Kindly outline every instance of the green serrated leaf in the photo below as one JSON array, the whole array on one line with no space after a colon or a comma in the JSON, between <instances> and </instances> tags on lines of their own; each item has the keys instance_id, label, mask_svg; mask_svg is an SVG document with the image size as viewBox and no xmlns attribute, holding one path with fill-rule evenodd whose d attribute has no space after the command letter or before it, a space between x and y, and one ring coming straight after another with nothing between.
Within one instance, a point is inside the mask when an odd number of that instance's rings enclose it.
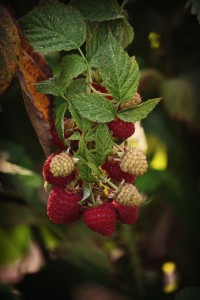
<instances>
[{"instance_id":1,"label":"green serrated leaf","mask_svg":"<svg viewBox=\"0 0 200 300\"><path fill-rule=\"evenodd\" d=\"M154 108L159 102L162 98L153 98L155 99L150 99L137 106L119 111L118 113L117 111L117 116L122 120L128 122L136 122L141 120L142 119L146 118L146 117Z\"/></svg>"},{"instance_id":2,"label":"green serrated leaf","mask_svg":"<svg viewBox=\"0 0 200 300\"><path fill-rule=\"evenodd\" d=\"M76 131L74 132L73 133L69 138L68 136L68 140L80 140L80 132Z\"/></svg>"},{"instance_id":3,"label":"green serrated leaf","mask_svg":"<svg viewBox=\"0 0 200 300\"><path fill-rule=\"evenodd\" d=\"M123 48L125 48L132 43L132 42L134 38L134 33L133 28L130 24L127 19L123 19L123 32L121 40L121 44Z\"/></svg>"},{"instance_id":4,"label":"green serrated leaf","mask_svg":"<svg viewBox=\"0 0 200 300\"><path fill-rule=\"evenodd\" d=\"M71 83L73 79L74 78L75 78L86 70L87 66L85 59L79 55L75 54L70 54L72 55L68 55L63 58L61 64L61 72L59 77L60 79L60 81L65 88L66 89Z\"/></svg>"},{"instance_id":5,"label":"green serrated leaf","mask_svg":"<svg viewBox=\"0 0 200 300\"><path fill-rule=\"evenodd\" d=\"M86 55L87 59L90 63L90 65L94 67L98 67L99 63L99 61L101 58L103 48L105 47L107 43L108 35L109 23L107 22L102 22L104 23L99 23L90 39L89 40L86 46Z\"/></svg>"},{"instance_id":6,"label":"green serrated leaf","mask_svg":"<svg viewBox=\"0 0 200 300\"><path fill-rule=\"evenodd\" d=\"M122 26L122 21L120 20L114 20L116 21L104 22L98 23L92 35L88 41L86 47L86 55L87 59L90 63L90 65L96 68L99 67L100 62L102 57L102 53L107 45L108 43L109 32L111 31L119 43L122 38L123 29Z\"/></svg>"},{"instance_id":7,"label":"green serrated leaf","mask_svg":"<svg viewBox=\"0 0 200 300\"><path fill-rule=\"evenodd\" d=\"M62 139L64 138L64 117L67 107L68 109L68 104L69 103L65 102L63 103L59 106L56 108L55 117L55 127L59 137Z\"/></svg>"},{"instance_id":8,"label":"green serrated leaf","mask_svg":"<svg viewBox=\"0 0 200 300\"><path fill-rule=\"evenodd\" d=\"M97 181L95 177L93 176L91 168L89 167L87 163L83 158L79 158L79 161L77 163L78 172L79 176L82 180L87 181L93 183Z\"/></svg>"},{"instance_id":9,"label":"green serrated leaf","mask_svg":"<svg viewBox=\"0 0 200 300\"><path fill-rule=\"evenodd\" d=\"M90 94L84 93L86 94L74 94L72 99L71 100L72 103L78 111L82 117L95 122L104 123L112 121L115 117L115 108L113 104L108 100L99 94Z\"/></svg>"},{"instance_id":10,"label":"green serrated leaf","mask_svg":"<svg viewBox=\"0 0 200 300\"><path fill-rule=\"evenodd\" d=\"M60 81L58 76L57 75L53 76L53 77L46 80L40 82L36 84L35 88L37 92L46 94L50 94L56 96L62 96L64 94L65 90L65 89L62 85Z\"/></svg>"},{"instance_id":11,"label":"green serrated leaf","mask_svg":"<svg viewBox=\"0 0 200 300\"><path fill-rule=\"evenodd\" d=\"M85 156L88 162L91 162L92 164L97 166L98 164L97 165L97 160L95 156L95 155L92 154L87 147L86 145L85 147Z\"/></svg>"},{"instance_id":12,"label":"green serrated leaf","mask_svg":"<svg viewBox=\"0 0 200 300\"><path fill-rule=\"evenodd\" d=\"M86 93L87 91L87 86L84 78L79 78L74 80L73 80L68 87L66 93L66 95L71 94L82 93Z\"/></svg>"},{"instance_id":13,"label":"green serrated leaf","mask_svg":"<svg viewBox=\"0 0 200 300\"><path fill-rule=\"evenodd\" d=\"M114 97L115 101L120 102L124 102L130 100L134 96L137 91L139 83L139 78L140 74L138 65L134 57L130 57L123 49L112 35L110 33L109 37L109 41L107 46L104 50L102 54L101 62L100 67L100 73L103 80L103 83L106 87L109 93Z\"/></svg>"},{"instance_id":14,"label":"green serrated leaf","mask_svg":"<svg viewBox=\"0 0 200 300\"><path fill-rule=\"evenodd\" d=\"M79 141L78 148L77 152L75 153L75 157L80 158L86 159L85 150L86 146L83 136L81 136Z\"/></svg>"},{"instance_id":15,"label":"green serrated leaf","mask_svg":"<svg viewBox=\"0 0 200 300\"><path fill-rule=\"evenodd\" d=\"M92 171L93 174L97 176L101 176L102 174L98 167L96 166L97 165L91 162L89 162L87 163L89 167Z\"/></svg>"},{"instance_id":16,"label":"green serrated leaf","mask_svg":"<svg viewBox=\"0 0 200 300\"><path fill-rule=\"evenodd\" d=\"M96 143L96 147L97 155L96 153L98 164L101 165L106 161L107 156L112 149L113 144L113 140L110 132L107 125L105 124L99 124L96 131L96 137L95 141Z\"/></svg>"},{"instance_id":17,"label":"green serrated leaf","mask_svg":"<svg viewBox=\"0 0 200 300\"><path fill-rule=\"evenodd\" d=\"M89 130L88 131L85 135L84 139L86 142L93 141L96 139L96 131L97 127L95 127Z\"/></svg>"},{"instance_id":18,"label":"green serrated leaf","mask_svg":"<svg viewBox=\"0 0 200 300\"><path fill-rule=\"evenodd\" d=\"M124 18L119 5L116 5L116 1L112 0L103 0L99 1L87 0L74 0L73 3L81 12L85 18L89 19L91 21L105 21L117 19L122 18Z\"/></svg>"},{"instance_id":19,"label":"green serrated leaf","mask_svg":"<svg viewBox=\"0 0 200 300\"><path fill-rule=\"evenodd\" d=\"M25 36L27 40L37 51L44 52L60 51L63 50L67 51L78 48L85 42L86 38L86 25L83 17L80 13L75 7L70 5L66 5L60 2L52 1L45 2L45 0L42 4L35 8L20 20L21 25Z\"/></svg>"},{"instance_id":20,"label":"green serrated leaf","mask_svg":"<svg viewBox=\"0 0 200 300\"><path fill-rule=\"evenodd\" d=\"M81 113L80 115L78 111L74 106L74 105L70 103L69 106L69 110L74 120L78 127L82 132L86 132L91 126L91 122L87 119L81 116Z\"/></svg>"}]
</instances>

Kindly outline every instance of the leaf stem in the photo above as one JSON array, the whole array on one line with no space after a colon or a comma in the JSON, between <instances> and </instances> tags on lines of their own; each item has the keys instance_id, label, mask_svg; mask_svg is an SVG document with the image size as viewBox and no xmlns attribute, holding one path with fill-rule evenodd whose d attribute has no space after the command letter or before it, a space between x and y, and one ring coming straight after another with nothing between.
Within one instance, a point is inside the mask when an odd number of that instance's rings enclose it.
<instances>
[{"instance_id":1,"label":"leaf stem","mask_svg":"<svg viewBox=\"0 0 200 300\"><path fill-rule=\"evenodd\" d=\"M118 190L118 187L110 181L111 180L104 177L105 176L100 176L100 180L101 179L113 188L115 191Z\"/></svg>"},{"instance_id":2,"label":"leaf stem","mask_svg":"<svg viewBox=\"0 0 200 300\"><path fill-rule=\"evenodd\" d=\"M122 12L125 6L128 2L128 0L124 0L122 4L121 5L121 10Z\"/></svg>"},{"instance_id":3,"label":"leaf stem","mask_svg":"<svg viewBox=\"0 0 200 300\"><path fill-rule=\"evenodd\" d=\"M91 85L90 87L93 92L99 94L103 95L104 96L109 96L111 95L107 93L103 93L98 91Z\"/></svg>"},{"instance_id":4,"label":"leaf stem","mask_svg":"<svg viewBox=\"0 0 200 300\"><path fill-rule=\"evenodd\" d=\"M114 147L115 146L123 153L124 153L124 149L119 145L116 143L114 143Z\"/></svg>"}]
</instances>

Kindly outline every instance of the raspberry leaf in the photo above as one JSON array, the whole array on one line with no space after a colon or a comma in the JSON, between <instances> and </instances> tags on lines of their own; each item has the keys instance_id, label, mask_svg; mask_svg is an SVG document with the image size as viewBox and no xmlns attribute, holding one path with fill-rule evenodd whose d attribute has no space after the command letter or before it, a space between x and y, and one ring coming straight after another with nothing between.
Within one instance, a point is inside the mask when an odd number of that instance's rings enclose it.
<instances>
[{"instance_id":1,"label":"raspberry leaf","mask_svg":"<svg viewBox=\"0 0 200 300\"><path fill-rule=\"evenodd\" d=\"M97 127L95 127L89 130L88 131L85 135L85 138L84 138L86 142L93 141L96 139L96 131Z\"/></svg>"},{"instance_id":2,"label":"raspberry leaf","mask_svg":"<svg viewBox=\"0 0 200 300\"><path fill-rule=\"evenodd\" d=\"M86 161L81 157L80 157L78 162L77 163L78 172L80 179L84 180L85 181L93 183L97 181L95 177L92 175L92 171L90 167L88 165Z\"/></svg>"},{"instance_id":3,"label":"raspberry leaf","mask_svg":"<svg viewBox=\"0 0 200 300\"><path fill-rule=\"evenodd\" d=\"M96 133L96 137L95 141L96 143L96 147L97 155L96 153L98 164L101 165L106 161L107 156L112 149L113 143L112 137L107 125L105 124L99 124L97 127Z\"/></svg>"},{"instance_id":4,"label":"raspberry leaf","mask_svg":"<svg viewBox=\"0 0 200 300\"><path fill-rule=\"evenodd\" d=\"M113 104L109 101L99 94L91 94L84 93L80 94L75 94L72 96L70 96L72 104L77 110L81 116L87 119L95 122L104 123L108 122L114 119L115 117L115 108Z\"/></svg>"},{"instance_id":5,"label":"raspberry leaf","mask_svg":"<svg viewBox=\"0 0 200 300\"><path fill-rule=\"evenodd\" d=\"M73 80L68 87L66 93L69 94L82 93L86 93L87 91L87 87L85 81L85 79L83 78L78 78L74 80Z\"/></svg>"},{"instance_id":6,"label":"raspberry leaf","mask_svg":"<svg viewBox=\"0 0 200 300\"><path fill-rule=\"evenodd\" d=\"M128 122L136 122L147 117L147 116L154 108L159 102L162 98L153 98L155 99L150 99L135 107L130 108L122 110L117 113L117 116L122 120Z\"/></svg>"},{"instance_id":7,"label":"raspberry leaf","mask_svg":"<svg viewBox=\"0 0 200 300\"><path fill-rule=\"evenodd\" d=\"M87 66L86 61L82 56L75 54L65 56L62 60L61 67L60 80L63 85L67 88L70 84L73 78L75 78L86 70Z\"/></svg>"},{"instance_id":8,"label":"raspberry leaf","mask_svg":"<svg viewBox=\"0 0 200 300\"><path fill-rule=\"evenodd\" d=\"M100 68L100 73L103 80L103 84L104 84L108 91L114 98L116 102L124 102L130 100L135 94L138 88L139 80L139 68L137 63L134 57L130 57L123 49L112 35L110 34L108 39L108 43L104 50L102 54Z\"/></svg>"},{"instance_id":9,"label":"raspberry leaf","mask_svg":"<svg viewBox=\"0 0 200 300\"><path fill-rule=\"evenodd\" d=\"M68 104L69 103L65 102L63 103L56 108L55 115L55 127L59 137L63 140L64 138L64 121L63 123L65 113L67 108L68 108Z\"/></svg>"},{"instance_id":10,"label":"raspberry leaf","mask_svg":"<svg viewBox=\"0 0 200 300\"><path fill-rule=\"evenodd\" d=\"M54 1L49 1L47 2L43 2L42 4L35 8L20 20L21 25L25 36L28 42L37 50L41 52L48 52L64 50L68 51L79 47L85 42L86 36L86 25L83 17L77 9L73 6Z\"/></svg>"},{"instance_id":11,"label":"raspberry leaf","mask_svg":"<svg viewBox=\"0 0 200 300\"><path fill-rule=\"evenodd\" d=\"M130 44L131 44L134 38L134 32L132 27L128 21L127 19L123 19L123 31L121 44L123 48L125 48Z\"/></svg>"},{"instance_id":12,"label":"raspberry leaf","mask_svg":"<svg viewBox=\"0 0 200 300\"><path fill-rule=\"evenodd\" d=\"M55 75L55 76L44 81L39 82L36 86L36 90L41 93L50 94L54 95L55 96L62 96L64 95L67 88L72 83L73 79L85 71L87 67L85 59L79 55L73 54L72 55L68 55L63 58L62 60L61 67L61 71L59 75Z\"/></svg>"},{"instance_id":13,"label":"raspberry leaf","mask_svg":"<svg viewBox=\"0 0 200 300\"><path fill-rule=\"evenodd\" d=\"M87 119L82 117L79 113L77 109L75 108L73 104L69 103L69 110L74 120L78 127L82 132L86 132L91 126L91 122Z\"/></svg>"},{"instance_id":14,"label":"raspberry leaf","mask_svg":"<svg viewBox=\"0 0 200 300\"><path fill-rule=\"evenodd\" d=\"M40 82L36 84L35 88L37 92L45 94L50 94L56 96L62 96L64 94L65 90L66 89L62 86L58 76L56 75L46 80Z\"/></svg>"},{"instance_id":15,"label":"raspberry leaf","mask_svg":"<svg viewBox=\"0 0 200 300\"><path fill-rule=\"evenodd\" d=\"M93 33L88 41L86 45L86 56L91 66L98 68L101 60L102 54L102 53L107 45L108 43L108 36L110 31L112 32L116 39L120 42L122 39L123 34L122 21L120 20L115 20L117 21L99 23L96 27Z\"/></svg>"},{"instance_id":16,"label":"raspberry leaf","mask_svg":"<svg viewBox=\"0 0 200 300\"><path fill-rule=\"evenodd\" d=\"M76 132L72 132L74 133L69 137L68 136L68 140L80 140L80 132L74 131Z\"/></svg>"},{"instance_id":17,"label":"raspberry leaf","mask_svg":"<svg viewBox=\"0 0 200 300\"><path fill-rule=\"evenodd\" d=\"M81 12L85 18L89 19L91 21L105 21L117 19L122 18L124 18L123 13L122 15L121 9L117 1L113 0L103 0L99 1L87 0L74 0L73 3Z\"/></svg>"}]
</instances>

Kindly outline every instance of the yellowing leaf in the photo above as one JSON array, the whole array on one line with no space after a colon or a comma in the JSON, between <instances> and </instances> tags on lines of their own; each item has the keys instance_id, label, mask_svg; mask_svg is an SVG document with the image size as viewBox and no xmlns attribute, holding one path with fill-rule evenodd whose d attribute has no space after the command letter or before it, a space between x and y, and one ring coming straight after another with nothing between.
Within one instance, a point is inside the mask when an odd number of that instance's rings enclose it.
<instances>
[{"instance_id":1,"label":"yellowing leaf","mask_svg":"<svg viewBox=\"0 0 200 300\"><path fill-rule=\"evenodd\" d=\"M51 110L53 98L51 96L39 93L36 91L35 86L37 82L44 80L49 77L51 73L50 69L44 60L39 54L35 53L30 45L23 43L23 48L21 52L21 58L19 68L17 73L22 89L25 102L26 108L33 126L39 139L41 145L47 157L50 153L51 141L52 138L50 130L51 116Z\"/></svg>"},{"instance_id":2,"label":"yellowing leaf","mask_svg":"<svg viewBox=\"0 0 200 300\"><path fill-rule=\"evenodd\" d=\"M0 71L1 69L0 76L0 95L3 94L3 93L10 84L11 81L16 68L18 59L20 52L20 42L18 30L14 20L11 15L9 11L4 7L0 4Z\"/></svg>"}]
</instances>

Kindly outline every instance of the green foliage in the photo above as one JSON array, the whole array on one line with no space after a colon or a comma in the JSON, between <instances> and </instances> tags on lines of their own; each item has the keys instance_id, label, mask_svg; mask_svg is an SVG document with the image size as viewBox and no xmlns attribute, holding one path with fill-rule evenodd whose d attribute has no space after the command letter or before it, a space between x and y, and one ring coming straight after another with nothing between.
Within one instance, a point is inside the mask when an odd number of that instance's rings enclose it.
<instances>
[{"instance_id":1,"label":"green foliage","mask_svg":"<svg viewBox=\"0 0 200 300\"><path fill-rule=\"evenodd\" d=\"M86 61L82 56L74 54L73 54L65 56L62 60L61 65L61 67L60 80L66 88L69 86L72 81L73 78L75 78L86 70L87 66Z\"/></svg>"},{"instance_id":2,"label":"green foliage","mask_svg":"<svg viewBox=\"0 0 200 300\"><path fill-rule=\"evenodd\" d=\"M65 50L67 51L78 48L85 42L86 36L86 27L84 19L78 10L74 7L70 5L64 5L63 3L52 1L47 1L36 7L19 21L27 40L37 51L44 52L48 52Z\"/></svg>"},{"instance_id":3,"label":"green foliage","mask_svg":"<svg viewBox=\"0 0 200 300\"><path fill-rule=\"evenodd\" d=\"M87 161L80 157L78 162L77 163L78 170L80 179L84 180L85 181L89 181L87 182L93 183L97 181L95 177L93 176L91 168L89 167Z\"/></svg>"},{"instance_id":4,"label":"green foliage","mask_svg":"<svg viewBox=\"0 0 200 300\"><path fill-rule=\"evenodd\" d=\"M1 246L0 253L0 265L5 265L12 262L16 261L18 259L22 258L27 252L29 248L30 244L30 237L31 239L30 231L29 227L28 227L24 225L19 225L14 227L8 228L0 228L0 242Z\"/></svg>"},{"instance_id":5,"label":"green foliage","mask_svg":"<svg viewBox=\"0 0 200 300\"><path fill-rule=\"evenodd\" d=\"M114 105L102 96L99 94L89 94L83 93L81 94L74 94L72 98L71 96L71 101L82 117L95 122L104 123L108 122L114 119L115 115L115 109Z\"/></svg>"},{"instance_id":6,"label":"green foliage","mask_svg":"<svg viewBox=\"0 0 200 300\"><path fill-rule=\"evenodd\" d=\"M122 18L124 17L122 13L119 5L117 1L113 0L104 0L100 1L86 0L73 0L73 4L80 10L84 17L90 20L91 21L100 21L98 22L112 20Z\"/></svg>"},{"instance_id":7,"label":"green foliage","mask_svg":"<svg viewBox=\"0 0 200 300\"><path fill-rule=\"evenodd\" d=\"M128 122L136 122L147 117L147 116L154 108L159 102L162 99L160 98L156 98L154 99L150 99L135 107L130 108L122 110L117 113L117 116L122 120Z\"/></svg>"},{"instance_id":8,"label":"green foliage","mask_svg":"<svg viewBox=\"0 0 200 300\"><path fill-rule=\"evenodd\" d=\"M100 72L103 82L107 89L110 94L114 97L115 101L119 102L123 102L132 99L136 92L138 88L139 80L139 70L138 65L134 57L131 58L123 49L111 34L108 36L108 41L107 45L102 53L100 68Z\"/></svg>"},{"instance_id":9,"label":"green foliage","mask_svg":"<svg viewBox=\"0 0 200 300\"><path fill-rule=\"evenodd\" d=\"M82 132L86 132L91 126L91 122L87 119L81 116L81 115L78 110L74 107L74 103L72 102L73 103L69 103L69 110L72 116L78 127Z\"/></svg>"},{"instance_id":10,"label":"green foliage","mask_svg":"<svg viewBox=\"0 0 200 300\"><path fill-rule=\"evenodd\" d=\"M50 94L54 95L55 96L64 96L66 89L70 86L71 90L73 90L73 93L79 91L82 86L81 83L83 82L79 80L81 79L73 80L75 78L86 70L87 66L86 61L82 56L76 54L72 54L70 55L66 55L62 60L60 73L44 81L39 82L36 86L36 90L41 93ZM73 86L71 85L73 82Z\"/></svg>"},{"instance_id":11,"label":"green foliage","mask_svg":"<svg viewBox=\"0 0 200 300\"><path fill-rule=\"evenodd\" d=\"M87 87L85 83L85 79L83 78L77 78L77 79L72 81L68 87L66 92L67 96L68 94L81 93L86 93L87 91Z\"/></svg>"},{"instance_id":12,"label":"green foliage","mask_svg":"<svg viewBox=\"0 0 200 300\"><path fill-rule=\"evenodd\" d=\"M37 92L46 94L50 94L56 96L61 96L63 95L65 91L65 87L61 85L60 79L58 75L53 76L53 77L46 80L42 81L38 83L37 83L35 87Z\"/></svg>"},{"instance_id":13,"label":"green foliage","mask_svg":"<svg viewBox=\"0 0 200 300\"><path fill-rule=\"evenodd\" d=\"M113 140L110 132L107 125L105 124L99 124L96 130L96 137L95 141L96 141L97 160L99 165L102 165L105 161L107 156L110 152L112 150L113 144Z\"/></svg>"},{"instance_id":14,"label":"green foliage","mask_svg":"<svg viewBox=\"0 0 200 300\"><path fill-rule=\"evenodd\" d=\"M55 117L55 127L59 137L62 139L64 139L64 116L66 111L68 107L68 103L67 102L63 102L61 105L56 108Z\"/></svg>"}]
</instances>

